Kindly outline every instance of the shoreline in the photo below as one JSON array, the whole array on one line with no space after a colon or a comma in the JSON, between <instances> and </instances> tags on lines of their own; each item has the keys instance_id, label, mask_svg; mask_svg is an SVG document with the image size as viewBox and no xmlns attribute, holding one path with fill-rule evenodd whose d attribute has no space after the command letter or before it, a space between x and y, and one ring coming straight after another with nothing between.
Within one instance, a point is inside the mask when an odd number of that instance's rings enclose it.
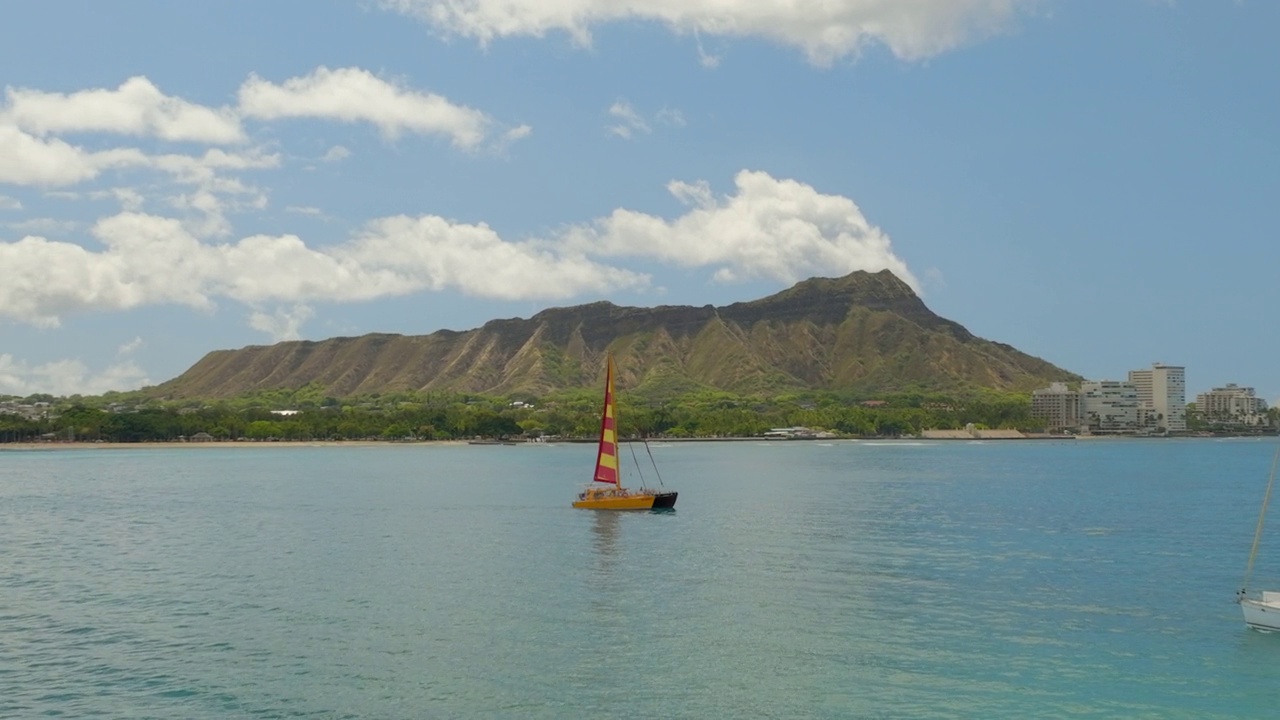
<instances>
[{"instance_id":1,"label":"shoreline","mask_svg":"<svg viewBox=\"0 0 1280 720\"><path fill-rule=\"evenodd\" d=\"M178 441L112 442L30 442L0 443L0 452L49 452L74 450L215 449L277 448L345 448L430 446L459 447L471 445L496 446L583 444L595 443L595 439L566 439L543 443L533 442L479 442L457 439L400 441L360 440L324 441L314 440L292 441L215 441L200 442ZM1128 436L1088 436L1030 435L1019 437L980 437L964 436L879 438L875 437L802 438L726 437L696 438L649 438L654 443L761 442L773 443L818 442L974 442L1063 441L1086 440L1148 440L1248 438L1268 438L1273 436L1239 435L1146 437ZM635 442L622 438L620 442Z\"/></svg>"}]
</instances>

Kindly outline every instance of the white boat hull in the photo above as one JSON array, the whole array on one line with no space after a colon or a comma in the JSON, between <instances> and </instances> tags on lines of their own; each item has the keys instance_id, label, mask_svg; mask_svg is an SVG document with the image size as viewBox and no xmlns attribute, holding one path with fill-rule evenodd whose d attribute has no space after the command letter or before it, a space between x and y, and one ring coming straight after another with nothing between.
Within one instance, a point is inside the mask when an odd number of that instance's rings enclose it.
<instances>
[{"instance_id":1,"label":"white boat hull","mask_svg":"<svg viewBox=\"0 0 1280 720\"><path fill-rule=\"evenodd\" d=\"M1280 593L1274 592L1263 592L1261 600L1246 598L1241 598L1240 603L1246 625L1252 629L1268 632L1280 632Z\"/></svg>"}]
</instances>

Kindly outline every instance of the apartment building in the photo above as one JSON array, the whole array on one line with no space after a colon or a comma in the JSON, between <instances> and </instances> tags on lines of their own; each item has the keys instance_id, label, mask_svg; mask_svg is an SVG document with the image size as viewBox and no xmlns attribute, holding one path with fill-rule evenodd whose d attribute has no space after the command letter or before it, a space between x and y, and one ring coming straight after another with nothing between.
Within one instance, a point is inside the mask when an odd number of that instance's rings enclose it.
<instances>
[{"instance_id":1,"label":"apartment building","mask_svg":"<svg viewBox=\"0 0 1280 720\"><path fill-rule=\"evenodd\" d=\"M1092 433L1134 433L1142 428L1138 390L1134 383L1126 381L1103 380L1083 382L1081 386L1081 413L1084 423Z\"/></svg>"},{"instance_id":2,"label":"apartment building","mask_svg":"<svg viewBox=\"0 0 1280 720\"><path fill-rule=\"evenodd\" d=\"M1082 425L1081 402L1081 393L1069 389L1065 383L1055 382L1047 388L1037 389L1032 392L1031 405L1031 416L1045 421L1045 429L1051 431L1075 430Z\"/></svg>"},{"instance_id":3,"label":"apartment building","mask_svg":"<svg viewBox=\"0 0 1280 720\"><path fill-rule=\"evenodd\" d=\"M1128 381L1136 388L1139 411L1139 423L1142 427L1166 430L1170 432L1185 432L1186 426L1185 367L1154 363L1150 369L1128 371Z\"/></svg>"},{"instance_id":4,"label":"apartment building","mask_svg":"<svg viewBox=\"0 0 1280 720\"><path fill-rule=\"evenodd\" d=\"M1232 382L1223 387L1215 388L1207 392L1198 394L1195 401L1196 409L1205 420L1221 422L1253 425L1265 422L1265 414L1268 408L1265 400L1256 396L1253 387L1240 387Z\"/></svg>"}]
</instances>

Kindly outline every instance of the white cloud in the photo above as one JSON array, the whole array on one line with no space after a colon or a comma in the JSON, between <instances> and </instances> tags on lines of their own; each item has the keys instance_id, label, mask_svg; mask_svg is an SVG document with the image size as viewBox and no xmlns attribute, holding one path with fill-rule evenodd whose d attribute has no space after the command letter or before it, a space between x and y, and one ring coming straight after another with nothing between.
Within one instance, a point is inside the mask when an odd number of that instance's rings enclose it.
<instances>
[{"instance_id":1,"label":"white cloud","mask_svg":"<svg viewBox=\"0 0 1280 720\"><path fill-rule=\"evenodd\" d=\"M710 69L714 69L718 67L722 58L718 55L708 53L704 48L699 31L695 30L694 34L699 63L705 68Z\"/></svg>"},{"instance_id":2,"label":"white cloud","mask_svg":"<svg viewBox=\"0 0 1280 720\"><path fill-rule=\"evenodd\" d=\"M519 140L529 137L533 132L532 127L526 124L523 124L516 127L511 128L503 133L498 143L499 147L503 147Z\"/></svg>"},{"instance_id":3,"label":"white cloud","mask_svg":"<svg viewBox=\"0 0 1280 720\"><path fill-rule=\"evenodd\" d=\"M625 139L629 139L637 132L646 134L651 132L651 128L626 100L620 100L611 105L608 111L609 116L622 121L607 128L609 132Z\"/></svg>"},{"instance_id":4,"label":"white cloud","mask_svg":"<svg viewBox=\"0 0 1280 720\"><path fill-rule=\"evenodd\" d=\"M277 168L281 156L255 150L239 153L230 153L217 149L212 149L199 156L168 154L150 156L136 151L114 150L116 164L154 170L168 174L174 183L194 187L168 196L167 203L175 208L192 211L187 224L198 236L226 236L232 228L226 214L266 207L267 197L264 192L224 173L229 171ZM87 197L94 200L113 198L120 202L123 210L133 212L141 209L146 199L137 190L127 187L87 192ZM57 193L61 197L76 199L79 195L72 193Z\"/></svg>"},{"instance_id":5,"label":"white cloud","mask_svg":"<svg viewBox=\"0 0 1280 720\"><path fill-rule=\"evenodd\" d=\"M239 181L228 179L223 181L202 185L198 189L168 198L169 205L177 209L190 211L183 223L184 227L197 237L226 237L232 233L232 225L227 215L252 209L260 210L267 206L267 196L255 188L243 185Z\"/></svg>"},{"instance_id":6,"label":"white cloud","mask_svg":"<svg viewBox=\"0 0 1280 720\"><path fill-rule=\"evenodd\" d=\"M33 366L8 354L0 354L0 394L24 396L39 393L67 396L76 394L89 395L100 395L109 391L122 391L135 389L151 384L145 372L132 362L128 361L110 366L99 372L93 372L80 360L62 360Z\"/></svg>"},{"instance_id":7,"label":"white cloud","mask_svg":"<svg viewBox=\"0 0 1280 720\"><path fill-rule=\"evenodd\" d=\"M287 212L304 215L313 216L322 216L324 215L323 211L318 208L310 206L288 206L284 209Z\"/></svg>"},{"instance_id":8,"label":"white cloud","mask_svg":"<svg viewBox=\"0 0 1280 720\"><path fill-rule=\"evenodd\" d=\"M621 208L592 223L573 226L547 237L520 241L505 240L485 224L456 223L437 216L393 216L372 221L346 243L315 249L295 235L253 235L232 243L206 243L179 219L127 212L99 220L91 231L104 248L94 251L72 243L29 237L0 245L0 317L52 327L68 312L124 310L150 304L178 304L206 310L225 297L251 306L253 326L280 338L294 333L311 315L307 303L363 301L427 291L454 290L474 296L507 300L559 300L625 288L646 289L650 276L604 263L601 258L639 258L682 267L708 268L721 282L756 277L792 282L808 277L888 269L918 291L920 285L893 250L887 235L869 223L852 200L760 172L742 171L735 177L735 193L718 198L706 183L671 182L667 189L689 208L670 220ZM270 314L259 309L270 304L297 306Z\"/></svg>"},{"instance_id":9,"label":"white cloud","mask_svg":"<svg viewBox=\"0 0 1280 720\"><path fill-rule=\"evenodd\" d=\"M214 182L219 171L255 169L278 167L280 160L279 154L268 154L255 150L239 153L229 153L219 149L211 149L199 156L176 154L148 155L135 148L118 148L96 152L90 152L57 138L41 139L14 127L0 124L0 182L17 185L60 186L71 185L94 179L104 170L115 168L148 168L168 173L178 182L192 184Z\"/></svg>"},{"instance_id":10,"label":"white cloud","mask_svg":"<svg viewBox=\"0 0 1280 720\"><path fill-rule=\"evenodd\" d=\"M239 181L219 178L219 172L276 168L280 166L281 159L279 154L269 154L256 149L240 153L230 153L214 148L199 156L168 154L146 157L140 164L171 174L177 182L189 184L208 184L216 188L220 186L231 188L237 185Z\"/></svg>"},{"instance_id":11,"label":"white cloud","mask_svg":"<svg viewBox=\"0 0 1280 720\"><path fill-rule=\"evenodd\" d=\"M31 218L21 221L8 223L4 226L16 232L26 234L35 233L49 235L64 235L74 232L79 226L79 222L43 217L41 218Z\"/></svg>"},{"instance_id":12,"label":"white cloud","mask_svg":"<svg viewBox=\"0 0 1280 720\"><path fill-rule=\"evenodd\" d=\"M249 324L251 328L270 334L274 342L297 340L301 338L300 329L302 324L314 316L314 312L309 306L299 304L288 308L278 308L274 313L269 315L260 311L255 311L250 314Z\"/></svg>"},{"instance_id":13,"label":"white cloud","mask_svg":"<svg viewBox=\"0 0 1280 720\"><path fill-rule=\"evenodd\" d=\"M472 149L482 145L495 122L483 112L453 103L439 95L419 92L385 80L359 68L340 68L335 70L319 67L307 76L291 78L279 86L253 74L241 87L239 93L240 110L246 116L267 120L286 118L325 118L348 122L368 122L377 126L386 137L394 139L404 132L448 136L456 147Z\"/></svg>"},{"instance_id":14,"label":"white cloud","mask_svg":"<svg viewBox=\"0 0 1280 720\"><path fill-rule=\"evenodd\" d=\"M321 161L329 163L341 161L351 155L351 151L345 147L340 145L336 145L328 149L325 155L321 157Z\"/></svg>"},{"instance_id":15,"label":"white cloud","mask_svg":"<svg viewBox=\"0 0 1280 720\"><path fill-rule=\"evenodd\" d=\"M347 263L356 264L386 289L401 288L405 291L456 289L470 295L508 300L535 299L565 299L582 293L647 286L648 276L596 263L575 249L565 252L553 241L508 242L486 225L455 224L437 216L397 216L371 222L353 245L335 253Z\"/></svg>"},{"instance_id":16,"label":"white cloud","mask_svg":"<svg viewBox=\"0 0 1280 720\"><path fill-rule=\"evenodd\" d=\"M89 89L67 94L6 87L6 104L0 111L0 120L40 136L80 132L102 132L155 137L168 141L187 141L220 144L242 142L245 137L235 113L227 108L214 109L164 94L145 77L131 77L115 89Z\"/></svg>"},{"instance_id":17,"label":"white cloud","mask_svg":"<svg viewBox=\"0 0 1280 720\"><path fill-rule=\"evenodd\" d=\"M1019 9L1034 5L1037 0L829 0L822 2L799 2L795 0L538 0L380 0L383 6L421 19L443 33L471 37L485 44L496 38L523 35L541 37L551 31L566 31L580 44L589 45L593 26L617 21L644 20L660 22L676 31L735 37L758 37L800 48L815 65L828 65L840 58L857 55L868 43L884 43L897 57L912 60L933 56L1000 31L1008 24ZM704 65L719 62L699 50Z\"/></svg>"},{"instance_id":18,"label":"white cloud","mask_svg":"<svg viewBox=\"0 0 1280 720\"><path fill-rule=\"evenodd\" d=\"M893 253L889 237L867 221L854 201L841 196L820 194L812 187L793 180L778 180L766 173L743 170L735 178L736 195L717 199L706 183L670 182L668 190L691 209L673 221L620 208L592 225L569 229L566 236L572 247L607 256L630 256L650 258L687 267L713 267L717 281L732 281L753 277L770 278L790 283L812 276L838 276L857 270L876 271L888 269L918 292L920 285L902 260Z\"/></svg>"},{"instance_id":19,"label":"white cloud","mask_svg":"<svg viewBox=\"0 0 1280 720\"><path fill-rule=\"evenodd\" d=\"M211 309L216 298L228 298L248 304L361 301L428 290L456 289L471 295L507 299L560 299L613 288L645 286L647 276L594 263L577 251L563 253L538 241L507 243L485 225L457 224L435 216L385 218L369 224L361 234L346 244L320 249L310 248L297 236L250 236L232 244L204 244L177 219L134 213L122 213L99 221L91 231L106 247L97 253L72 243L29 237L0 245L0 316L42 326L58 326L61 316L71 312L124 310L151 304L178 304Z\"/></svg>"},{"instance_id":20,"label":"white cloud","mask_svg":"<svg viewBox=\"0 0 1280 720\"><path fill-rule=\"evenodd\" d=\"M134 339L120 346L117 351L117 355L122 356L129 355L137 351L144 343L140 336L136 336Z\"/></svg>"},{"instance_id":21,"label":"white cloud","mask_svg":"<svg viewBox=\"0 0 1280 720\"><path fill-rule=\"evenodd\" d=\"M0 194L0 210L21 210L23 206L19 200L5 195Z\"/></svg>"},{"instance_id":22,"label":"white cloud","mask_svg":"<svg viewBox=\"0 0 1280 720\"><path fill-rule=\"evenodd\" d=\"M653 131L651 123L626 100L622 99L615 102L607 109L607 114L616 120L615 124L605 126L608 132L624 139L631 139L638 134L648 134ZM683 114L677 109L665 107L653 115L653 122L668 127L683 127L686 123Z\"/></svg>"},{"instance_id":23,"label":"white cloud","mask_svg":"<svg viewBox=\"0 0 1280 720\"><path fill-rule=\"evenodd\" d=\"M120 203L124 211L139 211L145 203L145 199L137 190L127 187L118 187L105 190L92 191L87 196L92 200L114 199ZM74 193L67 193L74 196Z\"/></svg>"},{"instance_id":24,"label":"white cloud","mask_svg":"<svg viewBox=\"0 0 1280 720\"><path fill-rule=\"evenodd\" d=\"M58 139L43 139L35 137L13 126L0 124L0 182L17 185L58 186L70 185L92 179L106 168L141 164L146 162L145 155L136 149L116 149L99 152L89 152Z\"/></svg>"},{"instance_id":25,"label":"white cloud","mask_svg":"<svg viewBox=\"0 0 1280 720\"><path fill-rule=\"evenodd\" d=\"M675 127L682 127L687 124L681 110L665 107L656 114L655 119L662 124Z\"/></svg>"}]
</instances>

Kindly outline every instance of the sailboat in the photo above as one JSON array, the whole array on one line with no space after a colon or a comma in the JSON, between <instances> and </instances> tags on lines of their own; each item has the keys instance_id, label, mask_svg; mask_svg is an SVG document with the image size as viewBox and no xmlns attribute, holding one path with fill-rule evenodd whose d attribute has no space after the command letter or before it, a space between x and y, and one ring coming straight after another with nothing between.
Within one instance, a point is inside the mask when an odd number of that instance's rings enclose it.
<instances>
[{"instance_id":1,"label":"sailboat","mask_svg":"<svg viewBox=\"0 0 1280 720\"><path fill-rule=\"evenodd\" d=\"M621 481L619 446L617 435L617 418L615 406L614 380L615 368L611 352L607 359L606 381L597 456L593 478L589 486L579 494L571 505L576 508L603 510L646 510L674 508L678 493L674 491L656 491L642 487L636 491L624 488Z\"/></svg>"},{"instance_id":2,"label":"sailboat","mask_svg":"<svg viewBox=\"0 0 1280 720\"><path fill-rule=\"evenodd\" d=\"M1248 588L1257 552L1263 531L1263 527L1275 479L1277 463L1280 459L1280 447L1273 458L1270 475L1264 496L1244 577L1241 588L1238 592L1236 600L1241 606L1245 622L1248 627L1265 632L1280 632L1280 592L1272 591L1262 591L1259 597L1249 597Z\"/></svg>"}]
</instances>

